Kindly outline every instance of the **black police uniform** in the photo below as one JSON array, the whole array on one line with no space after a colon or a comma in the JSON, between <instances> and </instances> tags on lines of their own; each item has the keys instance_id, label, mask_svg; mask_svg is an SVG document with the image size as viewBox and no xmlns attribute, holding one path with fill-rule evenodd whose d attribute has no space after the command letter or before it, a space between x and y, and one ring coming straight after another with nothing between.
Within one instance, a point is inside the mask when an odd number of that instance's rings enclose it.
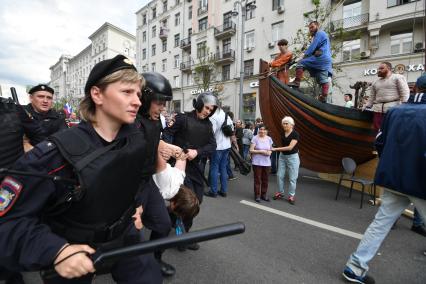
<instances>
[{"instance_id":1,"label":"black police uniform","mask_svg":"<svg viewBox=\"0 0 426 284\"><path fill-rule=\"evenodd\" d=\"M37 145L14 165L13 169L44 174L52 174L78 179L84 193L74 197L71 203L60 202L75 188L63 183L55 183L51 180L32 177L6 177L1 184L0 193L5 199L0 207L0 265L12 270L39 270L52 265L56 254L65 243L85 243L95 248L118 246L122 246L125 238L134 227L130 212L134 212L134 203L141 179L141 161L146 154L143 150L145 145L141 133L134 124L122 126L115 140L109 143L103 140L89 123L82 122L78 126L56 134L48 140ZM114 280L120 283L161 283L161 276L157 264L152 256L140 256L124 259L115 264L111 272ZM109 147L108 151L94 159L87 158L105 148ZM68 141L74 136L73 143Z\"/></svg>"},{"instance_id":2,"label":"black police uniform","mask_svg":"<svg viewBox=\"0 0 426 284\"><path fill-rule=\"evenodd\" d=\"M37 123L27 115L21 106L16 104L9 99L0 98L0 168L6 168L12 165L24 153L23 144L23 136L24 134L29 138L32 145L35 145L40 142L45 138L38 123Z\"/></svg>"},{"instance_id":3,"label":"black police uniform","mask_svg":"<svg viewBox=\"0 0 426 284\"><path fill-rule=\"evenodd\" d=\"M61 130L68 128L68 126L65 120L65 116L52 109L45 113L40 113L36 112L31 104L27 104L24 108L30 118L32 118L37 121L38 121L40 126L43 131L45 136L49 136Z\"/></svg>"},{"instance_id":4,"label":"black police uniform","mask_svg":"<svg viewBox=\"0 0 426 284\"><path fill-rule=\"evenodd\" d=\"M170 128L166 128L163 132L163 137L164 141L174 144L184 149L193 149L197 150L197 157L191 161L188 162L186 166L186 176L184 181L184 185L192 189L201 203L203 198L205 179L199 164L201 158L208 157L216 150L216 141L214 137L212 126L209 118L201 119L197 118L196 110L192 110L194 111L182 114L177 114L175 122ZM183 220L187 232L192 225L192 219L190 220Z\"/></svg>"}]
</instances>

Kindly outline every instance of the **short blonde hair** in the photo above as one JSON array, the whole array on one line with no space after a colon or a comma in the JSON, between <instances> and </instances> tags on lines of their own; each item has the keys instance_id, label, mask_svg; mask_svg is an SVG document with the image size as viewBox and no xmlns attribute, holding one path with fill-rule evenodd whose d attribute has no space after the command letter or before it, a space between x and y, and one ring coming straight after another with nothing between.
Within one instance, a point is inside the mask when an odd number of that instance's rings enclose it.
<instances>
[{"instance_id":1,"label":"short blonde hair","mask_svg":"<svg viewBox=\"0 0 426 284\"><path fill-rule=\"evenodd\" d=\"M143 89L145 85L145 81L143 77L136 71L132 69L123 69L110 74L103 78L95 84L103 93L109 84L111 84L120 81L128 83L133 83L140 82L140 89ZM95 122L95 118L96 106L92 99L91 95L89 90L89 93L85 95L84 99L80 103L79 110L80 108L80 115L83 120L91 122Z\"/></svg>"},{"instance_id":2,"label":"short blonde hair","mask_svg":"<svg viewBox=\"0 0 426 284\"><path fill-rule=\"evenodd\" d=\"M295 124L294 120L293 118L289 116L285 116L282 120L282 124L287 123L288 123L294 126Z\"/></svg>"}]
</instances>

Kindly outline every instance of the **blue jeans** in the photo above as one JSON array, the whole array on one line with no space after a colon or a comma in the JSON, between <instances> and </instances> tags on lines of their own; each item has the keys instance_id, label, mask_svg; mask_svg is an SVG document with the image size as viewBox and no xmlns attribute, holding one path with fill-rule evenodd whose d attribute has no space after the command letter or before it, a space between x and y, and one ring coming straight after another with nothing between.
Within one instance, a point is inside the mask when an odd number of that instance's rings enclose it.
<instances>
[{"instance_id":1,"label":"blue jeans","mask_svg":"<svg viewBox=\"0 0 426 284\"><path fill-rule=\"evenodd\" d=\"M216 150L213 154L211 158L210 165L209 179L210 183L210 189L212 193L217 194L218 190L218 176L220 173L221 192L227 193L227 185L228 177L227 168L229 153L230 149L223 150Z\"/></svg>"},{"instance_id":2,"label":"blue jeans","mask_svg":"<svg viewBox=\"0 0 426 284\"><path fill-rule=\"evenodd\" d=\"M231 158L229 154L228 153L227 164L226 168L228 177L232 177L234 176L231 166Z\"/></svg>"},{"instance_id":3,"label":"blue jeans","mask_svg":"<svg viewBox=\"0 0 426 284\"><path fill-rule=\"evenodd\" d=\"M426 213L426 200L421 199L410 196L396 194L386 189L385 189L382 196L382 203L373 221L369 226L364 234L362 239L355 252L350 257L346 265L348 267L357 275L362 277L366 275L369 268L368 265L369 261L375 256L377 251L394 224L400 216L404 210L408 207L412 201L416 207L419 213L424 217Z\"/></svg>"},{"instance_id":4,"label":"blue jeans","mask_svg":"<svg viewBox=\"0 0 426 284\"><path fill-rule=\"evenodd\" d=\"M288 170L289 188L289 196L294 196L295 194L298 175L300 163L300 161L298 153L293 154L289 155L284 155L281 153L279 157L278 169L277 176L278 186L278 190L281 194L285 195L285 182L286 170Z\"/></svg>"},{"instance_id":5,"label":"blue jeans","mask_svg":"<svg viewBox=\"0 0 426 284\"><path fill-rule=\"evenodd\" d=\"M243 144L243 153L244 157L242 158L247 159L248 157L248 156L250 145Z\"/></svg>"},{"instance_id":6,"label":"blue jeans","mask_svg":"<svg viewBox=\"0 0 426 284\"><path fill-rule=\"evenodd\" d=\"M424 222L416 208L414 208L413 227L414 226L424 226Z\"/></svg>"}]
</instances>

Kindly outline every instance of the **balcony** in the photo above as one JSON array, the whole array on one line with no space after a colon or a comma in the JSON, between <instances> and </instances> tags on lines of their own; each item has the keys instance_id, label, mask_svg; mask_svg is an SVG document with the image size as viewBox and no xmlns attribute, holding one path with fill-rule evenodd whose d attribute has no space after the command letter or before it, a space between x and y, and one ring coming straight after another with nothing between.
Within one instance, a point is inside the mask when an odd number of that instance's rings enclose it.
<instances>
[{"instance_id":1,"label":"balcony","mask_svg":"<svg viewBox=\"0 0 426 284\"><path fill-rule=\"evenodd\" d=\"M180 70L183 72L192 72L193 61L191 60L188 61L180 63Z\"/></svg>"},{"instance_id":2,"label":"balcony","mask_svg":"<svg viewBox=\"0 0 426 284\"><path fill-rule=\"evenodd\" d=\"M208 6L202 6L204 7L199 7L198 10L198 16L200 16L206 14L208 11Z\"/></svg>"},{"instance_id":3,"label":"balcony","mask_svg":"<svg viewBox=\"0 0 426 284\"><path fill-rule=\"evenodd\" d=\"M366 27L369 21L369 13L365 13L357 16L345 18L340 20L334 21L330 23L330 32L333 33L339 32L341 30L354 30Z\"/></svg>"},{"instance_id":4,"label":"balcony","mask_svg":"<svg viewBox=\"0 0 426 284\"><path fill-rule=\"evenodd\" d=\"M192 48L191 47L191 37L185 39L182 39L180 42L180 48L184 50Z\"/></svg>"},{"instance_id":5,"label":"balcony","mask_svg":"<svg viewBox=\"0 0 426 284\"><path fill-rule=\"evenodd\" d=\"M167 39L169 33L169 29L161 27L160 30L159 36L161 40Z\"/></svg>"},{"instance_id":6,"label":"balcony","mask_svg":"<svg viewBox=\"0 0 426 284\"><path fill-rule=\"evenodd\" d=\"M235 51L231 49L229 49L223 52L218 52L214 55L214 59L216 64L222 64L231 63L235 61Z\"/></svg>"},{"instance_id":7,"label":"balcony","mask_svg":"<svg viewBox=\"0 0 426 284\"><path fill-rule=\"evenodd\" d=\"M234 35L236 32L236 24L230 21L221 26L217 27L214 28L214 34L217 40L218 38L218 40Z\"/></svg>"}]
</instances>

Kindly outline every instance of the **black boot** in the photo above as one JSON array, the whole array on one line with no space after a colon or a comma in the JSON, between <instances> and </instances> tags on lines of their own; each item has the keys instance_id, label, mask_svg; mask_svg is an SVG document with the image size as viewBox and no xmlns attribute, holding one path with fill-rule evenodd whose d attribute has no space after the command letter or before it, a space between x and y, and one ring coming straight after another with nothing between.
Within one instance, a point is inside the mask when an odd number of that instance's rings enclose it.
<instances>
[{"instance_id":1,"label":"black boot","mask_svg":"<svg viewBox=\"0 0 426 284\"><path fill-rule=\"evenodd\" d=\"M160 259L161 260L158 260L160 266L161 274L165 277L170 277L176 274L176 269L172 265L165 262Z\"/></svg>"}]
</instances>

